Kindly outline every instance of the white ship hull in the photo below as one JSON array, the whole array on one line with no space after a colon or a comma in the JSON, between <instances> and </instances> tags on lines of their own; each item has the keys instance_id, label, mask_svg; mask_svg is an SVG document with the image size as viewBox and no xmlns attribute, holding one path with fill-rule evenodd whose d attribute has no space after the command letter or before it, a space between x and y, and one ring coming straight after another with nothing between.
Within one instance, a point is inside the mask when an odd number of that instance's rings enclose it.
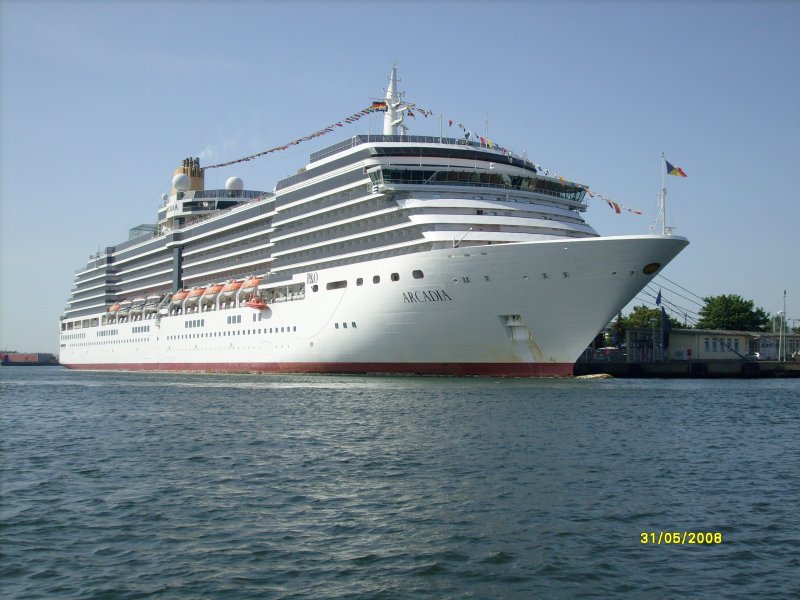
<instances>
[{"instance_id":1,"label":"white ship hull","mask_svg":"<svg viewBox=\"0 0 800 600\"><path fill-rule=\"evenodd\" d=\"M642 269L653 262L663 267L689 243L676 236L628 236L559 240L435 250L322 270L295 276L306 283L305 298L273 303L264 311L244 307L137 320L91 328L83 339L62 349L60 362L71 369L92 369L230 372L356 372L520 376L571 376L574 362L595 336L654 276Z\"/></svg>"}]
</instances>

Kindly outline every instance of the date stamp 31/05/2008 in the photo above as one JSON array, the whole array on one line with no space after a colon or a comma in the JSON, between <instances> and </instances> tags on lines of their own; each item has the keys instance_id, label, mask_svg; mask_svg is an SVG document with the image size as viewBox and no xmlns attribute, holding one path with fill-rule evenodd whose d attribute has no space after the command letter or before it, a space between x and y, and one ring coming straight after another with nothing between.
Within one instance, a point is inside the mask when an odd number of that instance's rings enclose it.
<instances>
[{"instance_id":1,"label":"date stamp 31/05/2008","mask_svg":"<svg viewBox=\"0 0 800 600\"><path fill-rule=\"evenodd\" d=\"M709 545L722 543L723 537L721 532L669 531L640 532L640 543L644 545L650 544L651 545L669 544L678 545Z\"/></svg>"}]
</instances>

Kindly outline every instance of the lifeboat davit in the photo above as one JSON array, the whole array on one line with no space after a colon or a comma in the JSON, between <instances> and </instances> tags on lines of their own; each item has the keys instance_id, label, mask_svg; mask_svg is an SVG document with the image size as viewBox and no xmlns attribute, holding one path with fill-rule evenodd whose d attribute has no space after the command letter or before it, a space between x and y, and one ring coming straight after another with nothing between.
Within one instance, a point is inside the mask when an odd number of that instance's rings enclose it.
<instances>
[{"instance_id":1,"label":"lifeboat davit","mask_svg":"<svg viewBox=\"0 0 800 600\"><path fill-rule=\"evenodd\" d=\"M224 285L220 293L220 299L230 299L234 297L237 291L242 287L243 281L233 281Z\"/></svg>"},{"instance_id":2,"label":"lifeboat davit","mask_svg":"<svg viewBox=\"0 0 800 600\"><path fill-rule=\"evenodd\" d=\"M202 306L211 306L215 304L217 297L224 287L223 284L214 284L205 289L205 291L202 296L201 301Z\"/></svg>"},{"instance_id":3,"label":"lifeboat davit","mask_svg":"<svg viewBox=\"0 0 800 600\"><path fill-rule=\"evenodd\" d=\"M157 294L152 295L148 296L143 309L144 314L151 314L156 312L159 305L164 296Z\"/></svg>"},{"instance_id":4,"label":"lifeboat davit","mask_svg":"<svg viewBox=\"0 0 800 600\"><path fill-rule=\"evenodd\" d=\"M124 300L119 303L120 308L118 309L117 314L120 318L128 315L130 311L131 305L132 304L130 300Z\"/></svg>"},{"instance_id":5,"label":"lifeboat davit","mask_svg":"<svg viewBox=\"0 0 800 600\"><path fill-rule=\"evenodd\" d=\"M240 297L246 297L249 295L253 294L257 291L257 287L261 280L261 277L253 277L244 281L244 282L241 286Z\"/></svg>"},{"instance_id":6,"label":"lifeboat davit","mask_svg":"<svg viewBox=\"0 0 800 600\"><path fill-rule=\"evenodd\" d=\"M185 299L185 307L192 307L197 305L201 297L204 293L206 288L201 287L197 287L189 291Z\"/></svg>"},{"instance_id":7,"label":"lifeboat davit","mask_svg":"<svg viewBox=\"0 0 800 600\"><path fill-rule=\"evenodd\" d=\"M130 314L141 314L146 301L146 297L137 297L132 300L130 310Z\"/></svg>"},{"instance_id":8,"label":"lifeboat davit","mask_svg":"<svg viewBox=\"0 0 800 600\"><path fill-rule=\"evenodd\" d=\"M190 291L184 290L180 290L173 295L170 302L172 306L180 305L187 296Z\"/></svg>"}]
</instances>

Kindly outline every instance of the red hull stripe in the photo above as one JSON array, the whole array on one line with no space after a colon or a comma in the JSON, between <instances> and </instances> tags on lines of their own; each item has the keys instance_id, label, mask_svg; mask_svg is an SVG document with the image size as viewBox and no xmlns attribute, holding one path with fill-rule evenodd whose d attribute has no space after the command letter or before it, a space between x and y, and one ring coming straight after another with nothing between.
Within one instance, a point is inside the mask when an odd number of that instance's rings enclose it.
<instances>
[{"instance_id":1,"label":"red hull stripe","mask_svg":"<svg viewBox=\"0 0 800 600\"><path fill-rule=\"evenodd\" d=\"M365 373L415 374L434 375L534 377L567 377L573 375L573 363L567 363L266 363L255 362L251 363L126 363L104 364L63 364L65 368L83 370L148 371L206 372L213 373Z\"/></svg>"}]
</instances>

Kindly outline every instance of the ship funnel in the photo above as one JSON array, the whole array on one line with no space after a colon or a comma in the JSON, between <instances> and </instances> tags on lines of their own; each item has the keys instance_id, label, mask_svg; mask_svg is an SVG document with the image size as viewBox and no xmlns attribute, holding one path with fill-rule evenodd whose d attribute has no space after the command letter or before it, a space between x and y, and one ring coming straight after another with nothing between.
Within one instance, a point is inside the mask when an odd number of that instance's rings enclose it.
<instances>
[{"instance_id":1,"label":"ship funnel","mask_svg":"<svg viewBox=\"0 0 800 600\"><path fill-rule=\"evenodd\" d=\"M189 178L188 191L199 191L204 189L204 170L200 167L199 158L188 157L182 161L182 166L174 170L174 176L183 174ZM174 195L178 191L174 186L170 193Z\"/></svg>"}]
</instances>

